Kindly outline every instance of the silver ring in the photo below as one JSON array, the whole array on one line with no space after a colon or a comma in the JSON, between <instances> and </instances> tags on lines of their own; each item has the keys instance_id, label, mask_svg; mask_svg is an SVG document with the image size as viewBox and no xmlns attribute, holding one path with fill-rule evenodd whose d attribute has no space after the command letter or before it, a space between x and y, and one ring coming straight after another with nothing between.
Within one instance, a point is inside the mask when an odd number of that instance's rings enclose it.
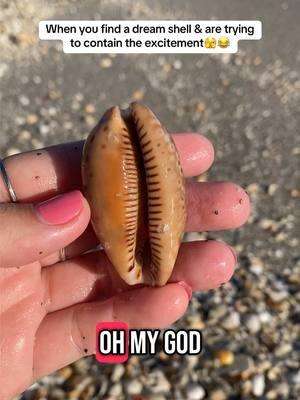
<instances>
[{"instance_id":1,"label":"silver ring","mask_svg":"<svg viewBox=\"0 0 300 400\"><path fill-rule=\"evenodd\" d=\"M17 202L17 198L14 190L11 183L4 165L3 161L0 158L0 169L2 176L4 182L10 196L12 202L15 203Z\"/></svg>"},{"instance_id":2,"label":"silver ring","mask_svg":"<svg viewBox=\"0 0 300 400\"><path fill-rule=\"evenodd\" d=\"M66 256L65 248L61 248L59 251L59 260L62 262L66 261L67 257Z\"/></svg>"}]
</instances>

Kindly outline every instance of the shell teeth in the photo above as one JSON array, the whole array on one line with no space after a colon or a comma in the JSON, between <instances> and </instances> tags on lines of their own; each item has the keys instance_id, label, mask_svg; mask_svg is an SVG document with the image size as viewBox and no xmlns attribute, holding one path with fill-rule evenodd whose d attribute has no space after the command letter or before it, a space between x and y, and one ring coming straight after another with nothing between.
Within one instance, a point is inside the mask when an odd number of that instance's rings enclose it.
<instances>
[{"instance_id":1,"label":"shell teeth","mask_svg":"<svg viewBox=\"0 0 300 400\"><path fill-rule=\"evenodd\" d=\"M185 223L185 211L183 178L178 156L173 141L149 108L139 103L132 103L127 110L121 110L115 106L106 111L98 124L93 130L85 144L82 168L83 180L92 212L92 225L110 260L121 277L129 284L145 283L151 285L162 285L166 283L172 271L176 258Z\"/></svg>"}]
</instances>

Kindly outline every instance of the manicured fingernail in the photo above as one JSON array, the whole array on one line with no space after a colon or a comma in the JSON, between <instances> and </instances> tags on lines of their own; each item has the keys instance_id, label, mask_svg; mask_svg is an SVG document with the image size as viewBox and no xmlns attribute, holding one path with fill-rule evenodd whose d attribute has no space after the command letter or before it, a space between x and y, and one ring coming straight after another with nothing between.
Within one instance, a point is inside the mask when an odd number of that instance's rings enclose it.
<instances>
[{"instance_id":1,"label":"manicured fingernail","mask_svg":"<svg viewBox=\"0 0 300 400\"><path fill-rule=\"evenodd\" d=\"M189 298L190 301L192 297L192 290L190 286L184 281L178 281L180 282L175 282L184 288Z\"/></svg>"},{"instance_id":2,"label":"manicured fingernail","mask_svg":"<svg viewBox=\"0 0 300 400\"><path fill-rule=\"evenodd\" d=\"M235 266L237 263L237 256L236 252L234 248L230 246L228 246L230 249L235 260Z\"/></svg>"},{"instance_id":3,"label":"manicured fingernail","mask_svg":"<svg viewBox=\"0 0 300 400\"><path fill-rule=\"evenodd\" d=\"M39 203L35 206L37 213L40 219L45 223L51 225L57 225L64 224L70 221L74 218L81 212L83 205L83 198L80 191L73 191L62 195L59 195L43 202Z\"/></svg>"}]
</instances>

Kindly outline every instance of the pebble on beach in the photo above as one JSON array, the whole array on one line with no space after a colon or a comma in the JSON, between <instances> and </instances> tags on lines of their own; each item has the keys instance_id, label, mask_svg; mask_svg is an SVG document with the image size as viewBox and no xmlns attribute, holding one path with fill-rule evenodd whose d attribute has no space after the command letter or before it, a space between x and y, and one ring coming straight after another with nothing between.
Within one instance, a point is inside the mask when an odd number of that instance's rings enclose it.
<instances>
[{"instance_id":1,"label":"pebble on beach","mask_svg":"<svg viewBox=\"0 0 300 400\"><path fill-rule=\"evenodd\" d=\"M187 400L200 400L204 398L206 394L204 389L201 385L193 383L187 386L185 390L186 392L186 396Z\"/></svg>"}]
</instances>

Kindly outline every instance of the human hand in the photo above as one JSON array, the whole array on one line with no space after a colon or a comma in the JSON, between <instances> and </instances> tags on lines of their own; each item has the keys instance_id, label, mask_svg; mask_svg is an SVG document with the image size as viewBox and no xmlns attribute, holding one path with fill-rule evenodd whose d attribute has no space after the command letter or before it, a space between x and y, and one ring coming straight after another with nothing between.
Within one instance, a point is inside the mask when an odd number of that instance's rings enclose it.
<instances>
[{"instance_id":1,"label":"human hand","mask_svg":"<svg viewBox=\"0 0 300 400\"><path fill-rule=\"evenodd\" d=\"M207 290L218 287L232 276L236 261L233 250L224 244L213 240L183 243L170 281L166 286L157 288L145 287L129 287L118 278L103 251L83 254L97 245L97 240L89 223L90 211L87 202L81 194L81 180L80 161L83 142L77 142L47 148L10 157L5 160L5 166L17 196L18 203L11 204L5 185L0 177L0 216L1 222L0 247L0 399L7 399L24 390L36 379L93 352L95 345L95 327L98 321L122 320L128 322L130 328L159 328L169 325L182 316L187 308L191 291ZM245 222L249 214L249 202L247 194L236 184L218 182L202 183L186 180L187 219L186 231L206 231L236 228ZM214 155L212 146L208 140L197 134L177 134L173 137L179 153L184 173L187 178L204 172L212 165ZM60 248L66 248L67 261L60 261ZM63 196L45 203L40 203L57 195Z\"/></svg>"}]
</instances>

